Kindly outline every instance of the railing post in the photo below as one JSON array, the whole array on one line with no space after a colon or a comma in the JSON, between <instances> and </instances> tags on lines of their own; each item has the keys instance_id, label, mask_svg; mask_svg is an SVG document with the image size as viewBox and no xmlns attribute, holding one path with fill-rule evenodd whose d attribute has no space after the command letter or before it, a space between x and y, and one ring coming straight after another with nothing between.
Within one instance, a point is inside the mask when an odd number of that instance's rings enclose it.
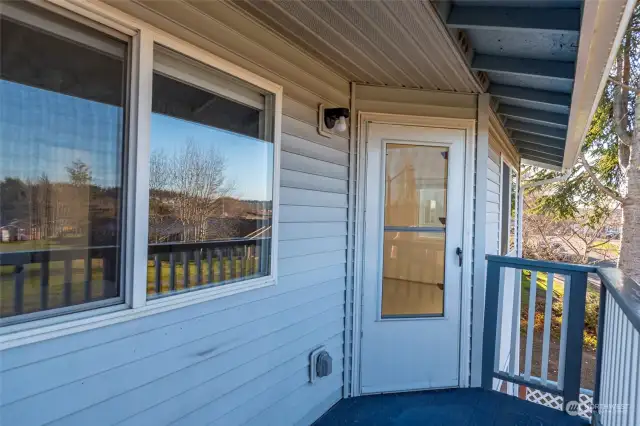
<instances>
[{"instance_id":1,"label":"railing post","mask_svg":"<svg viewBox=\"0 0 640 426\"><path fill-rule=\"evenodd\" d=\"M501 266L497 263L488 260L486 284L485 305L482 358L482 371L481 386L487 390L492 390L493 386L494 367L494 363L496 351L496 342L498 314L498 307L500 288L500 272Z\"/></svg>"},{"instance_id":2,"label":"railing post","mask_svg":"<svg viewBox=\"0 0 640 426\"><path fill-rule=\"evenodd\" d=\"M571 290L569 297L569 306L567 318L567 328L566 351L570 356L565 357L564 379L563 396L563 410L566 410L567 403L571 401L579 402L582 360L584 322L586 294L588 273L584 272L572 272L570 276Z\"/></svg>"},{"instance_id":3,"label":"railing post","mask_svg":"<svg viewBox=\"0 0 640 426\"><path fill-rule=\"evenodd\" d=\"M602 362L604 346L604 333L605 323L606 307L607 291L605 285L601 281L600 288L598 320L597 337L596 357L595 366L595 377L594 390L592 404L592 424L597 425L599 424L599 415L598 410L600 398L602 367Z\"/></svg>"}]
</instances>

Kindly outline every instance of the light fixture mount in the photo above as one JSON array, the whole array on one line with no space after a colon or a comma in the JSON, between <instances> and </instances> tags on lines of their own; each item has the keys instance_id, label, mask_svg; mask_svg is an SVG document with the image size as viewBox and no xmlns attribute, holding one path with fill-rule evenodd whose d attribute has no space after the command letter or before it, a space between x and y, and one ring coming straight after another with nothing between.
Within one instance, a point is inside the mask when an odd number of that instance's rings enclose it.
<instances>
[{"instance_id":1,"label":"light fixture mount","mask_svg":"<svg viewBox=\"0 0 640 426\"><path fill-rule=\"evenodd\" d=\"M318 133L326 137L330 137L336 132L340 133L347 131L347 126L346 119L350 117L350 112L348 108L325 108L323 104L320 103L318 113Z\"/></svg>"},{"instance_id":2,"label":"light fixture mount","mask_svg":"<svg viewBox=\"0 0 640 426\"><path fill-rule=\"evenodd\" d=\"M333 129L335 126L337 121L342 117L349 118L349 108L329 108L325 109L324 122L327 129Z\"/></svg>"}]
</instances>

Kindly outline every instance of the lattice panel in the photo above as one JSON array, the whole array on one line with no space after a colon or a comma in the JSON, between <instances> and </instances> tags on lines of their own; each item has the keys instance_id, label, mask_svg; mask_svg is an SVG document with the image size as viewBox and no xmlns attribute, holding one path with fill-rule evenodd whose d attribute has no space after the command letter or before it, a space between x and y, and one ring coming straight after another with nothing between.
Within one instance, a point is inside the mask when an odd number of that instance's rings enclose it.
<instances>
[{"instance_id":1,"label":"lattice panel","mask_svg":"<svg viewBox=\"0 0 640 426\"><path fill-rule=\"evenodd\" d=\"M562 410L563 400L561 396L552 395L552 394L535 389L527 388L526 391L526 400L558 410ZM586 418L591 418L593 401L592 396L581 393L579 400L579 415Z\"/></svg>"}]
</instances>

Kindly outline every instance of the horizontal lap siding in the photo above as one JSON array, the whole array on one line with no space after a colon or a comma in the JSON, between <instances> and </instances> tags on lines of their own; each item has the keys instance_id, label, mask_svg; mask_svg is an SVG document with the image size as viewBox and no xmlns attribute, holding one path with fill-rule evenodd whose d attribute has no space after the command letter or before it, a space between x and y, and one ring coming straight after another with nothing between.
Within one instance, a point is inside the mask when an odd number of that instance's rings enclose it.
<instances>
[{"instance_id":1,"label":"horizontal lap siding","mask_svg":"<svg viewBox=\"0 0 640 426\"><path fill-rule=\"evenodd\" d=\"M499 254L500 217L500 156L490 149L489 152L489 157L487 161L487 196L486 207L487 211L486 230L486 254Z\"/></svg>"},{"instance_id":2,"label":"horizontal lap siding","mask_svg":"<svg viewBox=\"0 0 640 426\"><path fill-rule=\"evenodd\" d=\"M285 69L283 58L271 58L283 71L272 79L284 86L282 133L278 281L276 285L76 334L10 349L0 355L2 389L0 424L5 425L161 425L171 423L189 425L211 424L228 425L257 424L302 425L311 423L342 396L343 376L349 141L345 136L322 137L317 132L317 105L332 97L348 99L348 84L338 89L328 87L323 94L306 89L304 83L287 83L297 68ZM333 358L333 374L313 384L308 383L309 351L324 344ZM117 6L155 24L165 22L147 8L129 3ZM176 18L195 19L191 6L174 6ZM248 23L224 8L224 22ZM237 51L227 56L211 47L211 51L233 60ZM201 22L193 22L192 29L207 27ZM260 67L263 76L271 64L265 63ZM237 62L252 69L244 59ZM171 8L164 1L158 8ZM305 82L316 77L305 74ZM261 29L251 36L259 38Z\"/></svg>"}]
</instances>

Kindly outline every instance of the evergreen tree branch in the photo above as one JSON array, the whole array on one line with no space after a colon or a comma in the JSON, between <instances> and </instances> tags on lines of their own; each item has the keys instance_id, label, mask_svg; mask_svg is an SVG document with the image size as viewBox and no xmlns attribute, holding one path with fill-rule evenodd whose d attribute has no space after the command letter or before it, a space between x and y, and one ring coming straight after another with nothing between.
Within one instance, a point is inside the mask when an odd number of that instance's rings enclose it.
<instances>
[{"instance_id":1,"label":"evergreen tree branch","mask_svg":"<svg viewBox=\"0 0 640 426\"><path fill-rule=\"evenodd\" d=\"M623 199L621 195L617 192L605 186L595 174L585 158L584 154L581 150L579 153L579 157L584 168L588 175L592 181L603 193L617 201L622 203Z\"/></svg>"}]
</instances>

